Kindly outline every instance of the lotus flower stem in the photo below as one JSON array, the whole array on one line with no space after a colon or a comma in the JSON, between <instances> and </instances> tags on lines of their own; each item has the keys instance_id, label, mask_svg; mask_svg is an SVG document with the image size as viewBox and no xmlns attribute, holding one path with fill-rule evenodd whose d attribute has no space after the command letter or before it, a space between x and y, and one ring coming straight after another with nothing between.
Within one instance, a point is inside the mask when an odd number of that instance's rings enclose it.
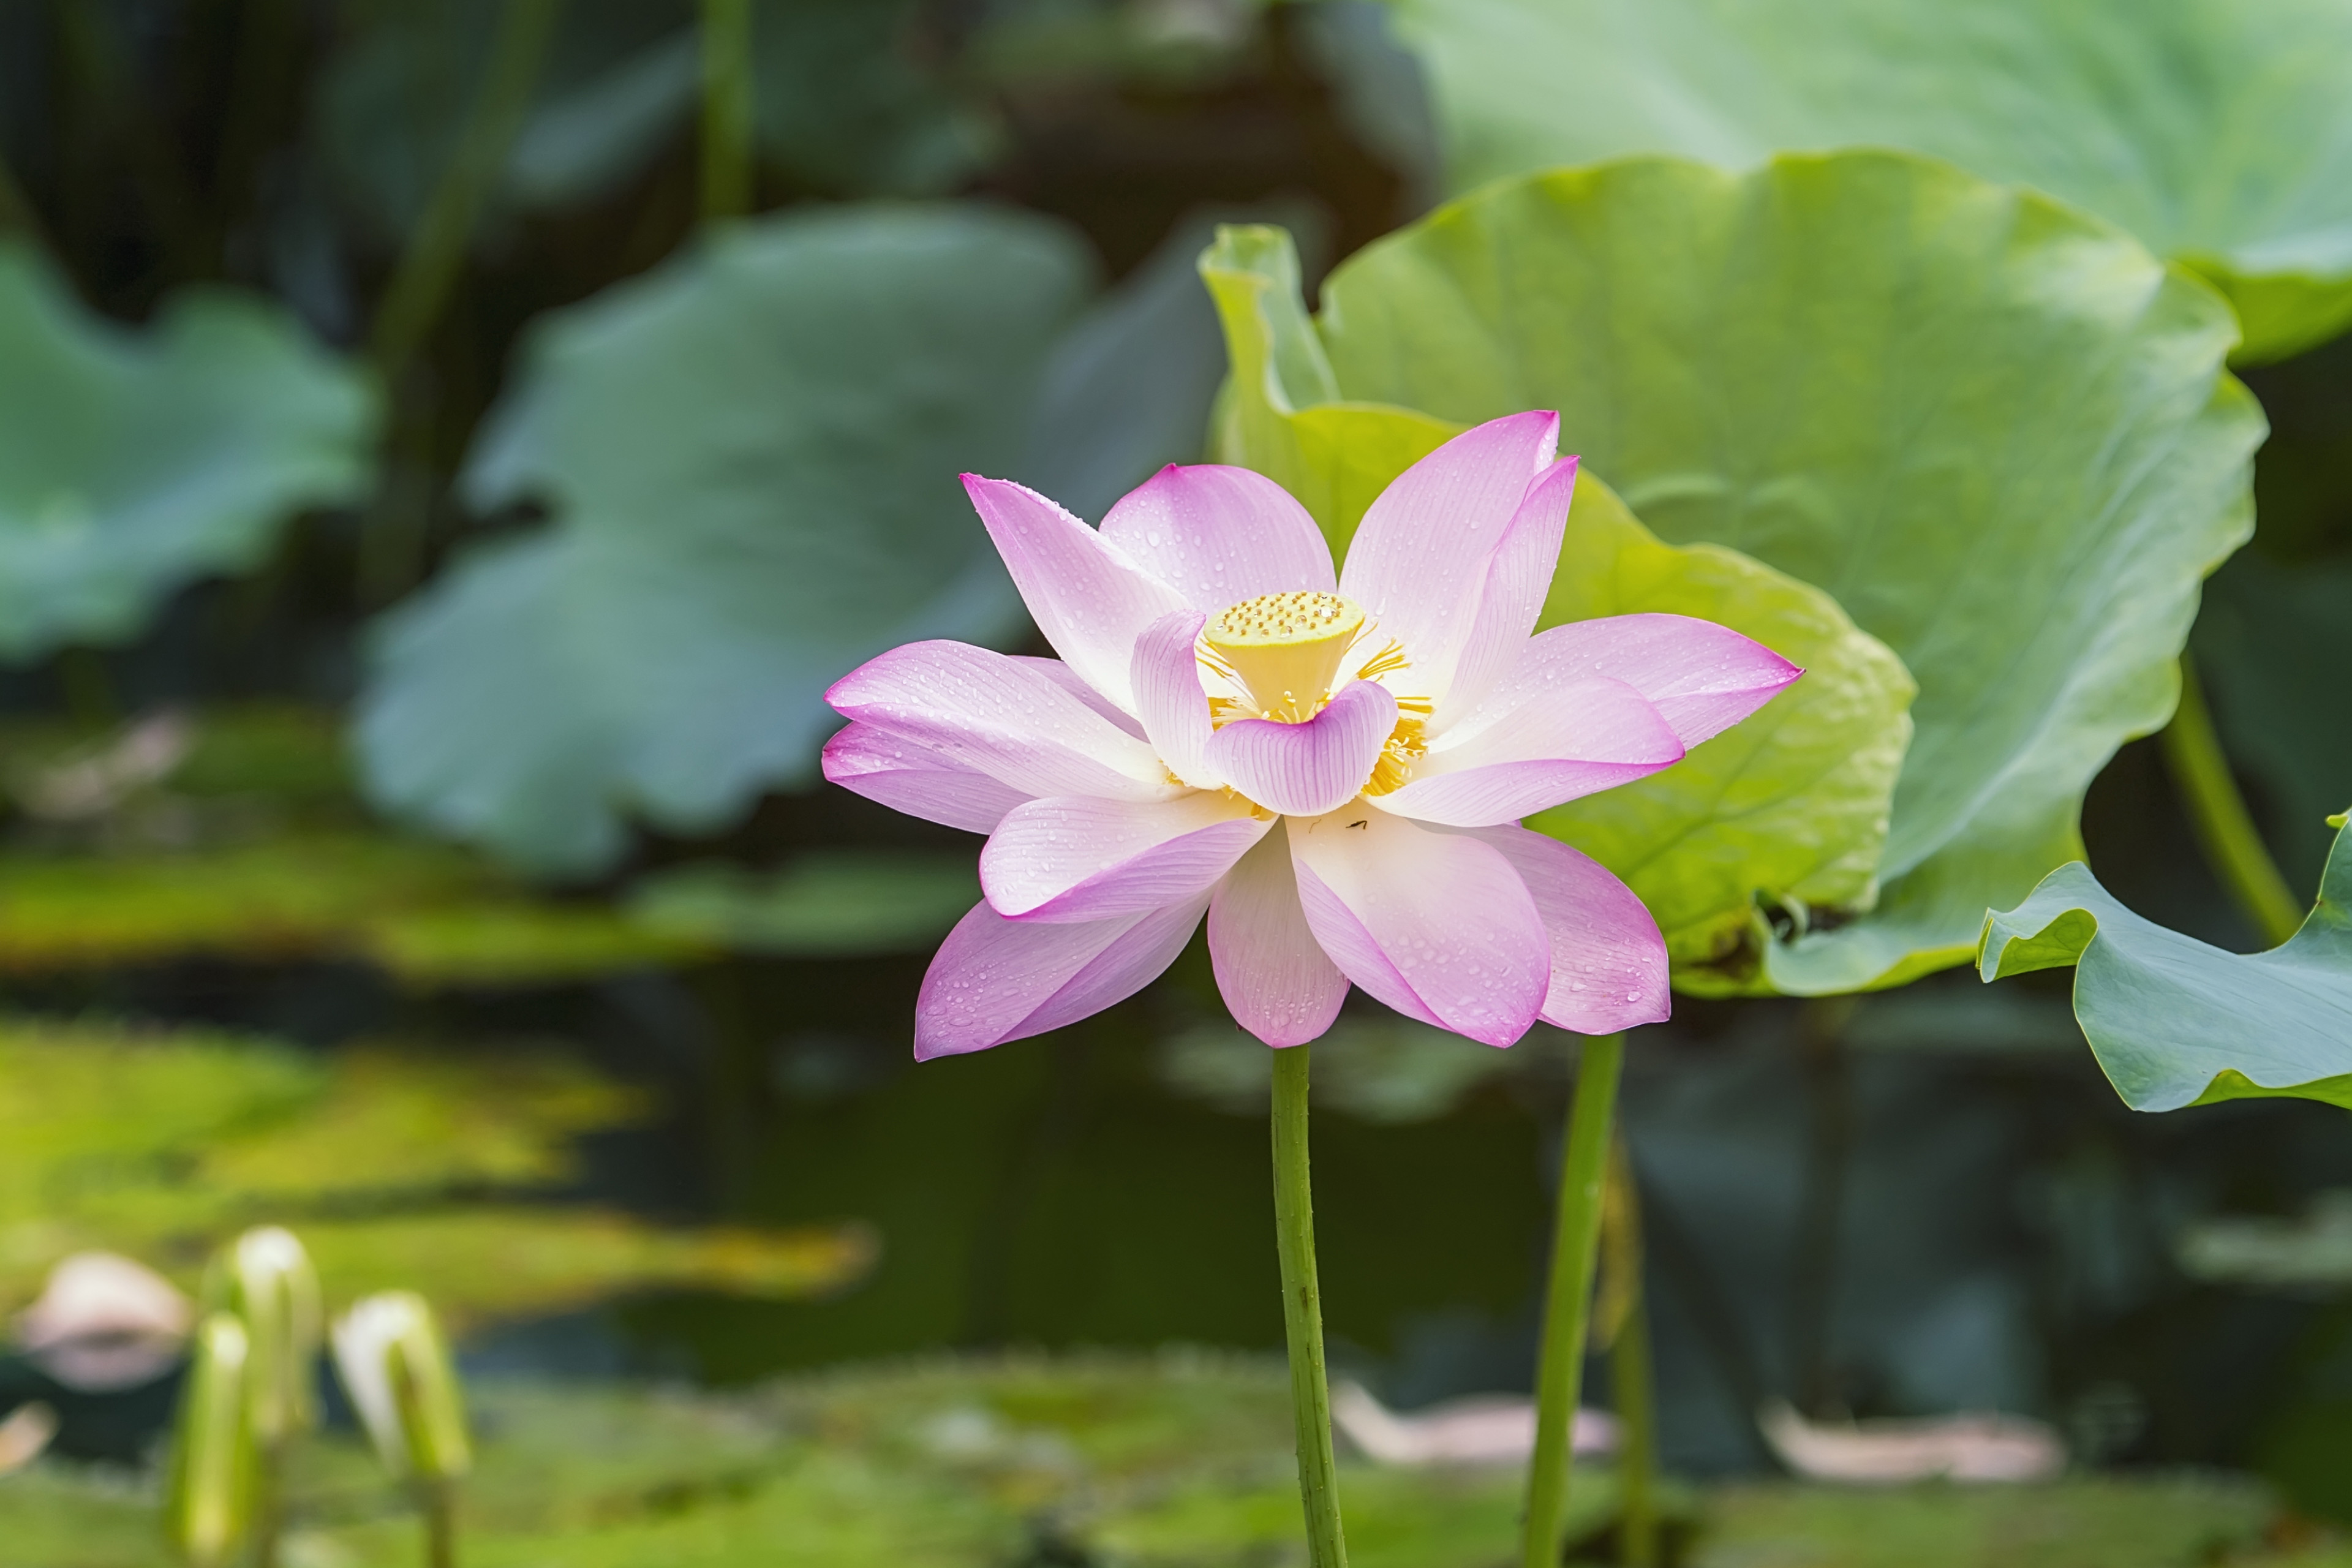
<instances>
[{"instance_id":1,"label":"lotus flower stem","mask_svg":"<svg viewBox=\"0 0 2352 1568\"><path fill-rule=\"evenodd\" d=\"M1655 1484L1658 1469L1654 1383L1642 1261L1640 1202L1631 1154L1622 1135L1614 1140L1610 1180L1615 1184L1613 1220L1629 1233L1622 1250L1630 1262L1627 1298L1610 1345L1612 1400L1622 1429L1622 1559L1628 1568L1658 1568L1661 1553Z\"/></svg>"},{"instance_id":2,"label":"lotus flower stem","mask_svg":"<svg viewBox=\"0 0 2352 1568\"><path fill-rule=\"evenodd\" d=\"M2271 945L2282 944L2295 933L2305 912L2264 844L2235 782L2192 664L2185 654L2180 661L2181 689L2175 715L2161 735L2168 767L2180 789L2206 858L2231 896Z\"/></svg>"},{"instance_id":3,"label":"lotus flower stem","mask_svg":"<svg viewBox=\"0 0 2352 1568\"><path fill-rule=\"evenodd\" d=\"M1275 1051L1271 1117L1277 1241L1295 1419L1298 1471L1312 1568L1345 1568L1346 1553L1339 1510L1313 1235L1307 1136L1308 1046L1301 1045Z\"/></svg>"},{"instance_id":4,"label":"lotus flower stem","mask_svg":"<svg viewBox=\"0 0 2352 1568\"><path fill-rule=\"evenodd\" d=\"M750 0L702 0L702 110L700 163L700 212L705 221L745 216L753 205L753 103L751 52L751 10Z\"/></svg>"},{"instance_id":5,"label":"lotus flower stem","mask_svg":"<svg viewBox=\"0 0 2352 1568\"><path fill-rule=\"evenodd\" d=\"M1565 1140L1556 1226L1539 1359L1536 1445L1530 1467L1522 1548L1522 1568L1555 1568L1560 1561L1571 1460L1570 1434L1579 1400L1603 1205L1603 1186L1623 1052L1622 1034L1589 1038L1584 1045Z\"/></svg>"}]
</instances>

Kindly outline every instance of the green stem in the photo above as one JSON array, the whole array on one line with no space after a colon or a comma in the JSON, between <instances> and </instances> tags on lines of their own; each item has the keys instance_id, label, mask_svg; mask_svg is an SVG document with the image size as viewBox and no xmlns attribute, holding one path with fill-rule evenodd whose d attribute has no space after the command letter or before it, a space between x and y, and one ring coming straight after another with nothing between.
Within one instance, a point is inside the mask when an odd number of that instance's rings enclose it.
<instances>
[{"instance_id":1,"label":"green stem","mask_svg":"<svg viewBox=\"0 0 2352 1568\"><path fill-rule=\"evenodd\" d=\"M419 1503L425 1529L426 1568L455 1568L457 1561L456 1482L443 1479L421 1483Z\"/></svg>"},{"instance_id":2,"label":"green stem","mask_svg":"<svg viewBox=\"0 0 2352 1568\"><path fill-rule=\"evenodd\" d=\"M371 333L371 354L387 381L402 371L441 312L462 264L470 235L503 170L508 152L527 116L545 47L560 8L560 0L506 0L489 65L453 154L380 302Z\"/></svg>"},{"instance_id":3,"label":"green stem","mask_svg":"<svg viewBox=\"0 0 2352 1568\"><path fill-rule=\"evenodd\" d=\"M1621 1136L1614 1142L1611 1178L1619 1184L1618 1218L1635 1237L1625 1249L1632 1261L1629 1301L1610 1348L1612 1398L1622 1432L1622 1560L1628 1568L1657 1568L1661 1559L1656 1489L1658 1469L1654 1383L1642 1267L1640 1200L1629 1151Z\"/></svg>"},{"instance_id":4,"label":"green stem","mask_svg":"<svg viewBox=\"0 0 2352 1568\"><path fill-rule=\"evenodd\" d=\"M253 1474L253 1547L251 1560L254 1568L277 1568L279 1556L278 1548L284 1524L283 1447L280 1442L263 1442L257 1445Z\"/></svg>"},{"instance_id":5,"label":"green stem","mask_svg":"<svg viewBox=\"0 0 2352 1568\"><path fill-rule=\"evenodd\" d=\"M2180 660L2181 691L2175 715L2161 735L2166 759L2187 804L2202 850L2230 893L2272 946L2284 942L2299 929L2305 910L2266 848L2236 784L2192 664L2185 654Z\"/></svg>"},{"instance_id":6,"label":"green stem","mask_svg":"<svg viewBox=\"0 0 2352 1568\"><path fill-rule=\"evenodd\" d=\"M1271 1118L1277 1242L1295 1420L1298 1473L1312 1568L1345 1568L1346 1555L1339 1502L1313 1232L1308 1153L1308 1046L1301 1045L1275 1051Z\"/></svg>"},{"instance_id":7,"label":"green stem","mask_svg":"<svg viewBox=\"0 0 2352 1568\"><path fill-rule=\"evenodd\" d=\"M1522 1568L1557 1568L1561 1557L1571 1465L1572 1426L1579 1399L1602 1208L1603 1184L1614 1103L1623 1058L1623 1037L1618 1034L1585 1041L1566 1138L1538 1371L1537 1436L1529 1473L1521 1557Z\"/></svg>"},{"instance_id":8,"label":"green stem","mask_svg":"<svg viewBox=\"0 0 2352 1568\"><path fill-rule=\"evenodd\" d=\"M751 13L750 0L702 0L702 80L701 215L706 221L742 216L753 208L753 158L752 80L751 55Z\"/></svg>"}]
</instances>

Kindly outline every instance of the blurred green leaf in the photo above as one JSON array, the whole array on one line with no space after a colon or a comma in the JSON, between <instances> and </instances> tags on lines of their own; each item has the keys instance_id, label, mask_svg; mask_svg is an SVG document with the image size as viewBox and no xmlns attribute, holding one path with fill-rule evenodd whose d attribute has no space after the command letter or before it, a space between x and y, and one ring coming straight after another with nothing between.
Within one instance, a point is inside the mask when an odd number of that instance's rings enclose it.
<instances>
[{"instance_id":1,"label":"blurred green leaf","mask_svg":"<svg viewBox=\"0 0 2352 1568\"><path fill-rule=\"evenodd\" d=\"M875 652L919 637L1003 638L1021 625L1018 601L954 480L958 469L1004 471L1016 461L1045 353L1085 285L1086 259L1062 228L1006 212L968 207L834 211L725 229L690 255L541 323L467 475L478 507L544 500L557 518L543 532L481 546L382 626L357 736L370 792L385 807L545 872L590 872L620 854L632 814L680 832L711 828L765 788L805 783L833 719L819 699L828 683Z\"/></svg>"},{"instance_id":2,"label":"blurred green leaf","mask_svg":"<svg viewBox=\"0 0 2352 1568\"><path fill-rule=\"evenodd\" d=\"M1334 479L1299 492L1335 533L1349 531L1379 473L1318 432L1340 421L1343 400L1381 405L1399 453L1429 436L1433 417L1465 424L1537 405L1561 410L1563 450L1578 451L1666 542L1727 545L1828 593L1905 661L1919 687L1873 912L1764 951L1764 978L1778 990L1817 994L1898 983L1967 960L1985 907L2014 898L2080 848L2074 824L2084 789L2123 739L2160 727L2176 696L2174 666L2203 575L2249 532L2248 458L2263 426L2250 395L2221 369L2235 328L2211 294L2121 236L2050 203L1913 157L1862 153L1783 159L1741 178L1672 160L1645 160L1496 184L1369 247L1326 280L1318 322L1271 284L1253 288L1263 344L1238 338L1219 429L1226 454L1283 478L1302 468ZM1228 333L1246 327L1229 300Z\"/></svg>"},{"instance_id":3,"label":"blurred green leaf","mask_svg":"<svg viewBox=\"0 0 2352 1568\"><path fill-rule=\"evenodd\" d=\"M376 1046L315 1057L252 1038L0 1018L0 1305L31 1300L48 1267L70 1252L97 1247L131 1254L192 1285L216 1245L257 1222L294 1228L317 1262L331 1305L387 1287L420 1289L457 1326L572 1309L631 1290L679 1286L791 1298L832 1290L863 1275L876 1254L873 1236L856 1226L779 1230L661 1228L612 1211L520 1200L572 1178L576 1137L638 1119L639 1099L560 1056L476 1051L460 1058Z\"/></svg>"},{"instance_id":4,"label":"blurred green leaf","mask_svg":"<svg viewBox=\"0 0 2352 1568\"><path fill-rule=\"evenodd\" d=\"M168 298L153 328L135 332L89 312L40 256L18 243L0 242L0 662L25 662L63 645L117 643L136 636L167 595L202 576L250 569L269 551L280 525L303 508L357 500L371 483L377 400L369 381L311 342L277 306L223 289L191 289Z\"/></svg>"},{"instance_id":5,"label":"blurred green leaf","mask_svg":"<svg viewBox=\"0 0 2352 1568\"><path fill-rule=\"evenodd\" d=\"M2126 226L2158 253L2193 265L2229 294L2244 322L2246 360L2279 359L2352 325L2352 21L2336 0L1993 0L1961 5L1917 0L1406 0L1399 18L1430 66L1457 191L1505 175L1635 153L1676 153L1741 169L1780 152L1872 144L1942 156L1990 179L2038 187Z\"/></svg>"},{"instance_id":6,"label":"blurred green leaf","mask_svg":"<svg viewBox=\"0 0 2352 1568\"><path fill-rule=\"evenodd\" d=\"M940 1361L835 1372L736 1394L484 1380L467 1390L482 1432L463 1503L466 1561L490 1568L762 1568L780 1562L829 1568L986 1568L1013 1563L1066 1562L1125 1568L1262 1568L1302 1560L1287 1405L1278 1364L1196 1352ZM1673 1498L1701 1527L1685 1561L1703 1568L1768 1563L1839 1568L2191 1568L2218 1560L2259 1568L2322 1560L2265 1552L2263 1534L2276 1511L2263 1487L2242 1476L2137 1472L2032 1486L1852 1489L1749 1481ZM1484 1568L1509 1558L1522 1480L1513 1470L1400 1471L1343 1461L1350 1560L1376 1568ZM289 1559L363 1568L405 1568L416 1560L415 1524L354 1442L330 1437L294 1455ZM67 1568L162 1568L149 1499L118 1483L47 1467L10 1480L0 1509L25 1559ZM1606 1561L1615 1478L1605 1466L1582 1467L1571 1506L1581 1561Z\"/></svg>"},{"instance_id":7,"label":"blurred green leaf","mask_svg":"<svg viewBox=\"0 0 2352 1568\"><path fill-rule=\"evenodd\" d=\"M479 885L483 872L461 853L438 846L373 836L296 832L247 843L180 851L164 848L121 855L16 851L0 855L0 968L23 973L149 962L192 955L283 960L349 952L373 921L403 908L461 899Z\"/></svg>"},{"instance_id":8,"label":"blurred green leaf","mask_svg":"<svg viewBox=\"0 0 2352 1568\"><path fill-rule=\"evenodd\" d=\"M628 911L642 931L749 952L807 958L916 950L931 945L973 906L982 896L973 856L953 851L844 849L809 851L779 873L762 874L719 863L685 866L647 878L632 895Z\"/></svg>"},{"instance_id":9,"label":"blurred green leaf","mask_svg":"<svg viewBox=\"0 0 2352 1568\"><path fill-rule=\"evenodd\" d=\"M2265 953L2236 955L2158 925L2124 908L2079 862L2053 871L2020 907L1988 916L1980 946L1979 970L1987 982L2040 969L2074 965L2074 1014L2112 1084L2134 1110L2164 1110L2242 1098L2292 1096L2352 1107L2352 846L2340 829L2315 907L2293 939Z\"/></svg>"},{"instance_id":10,"label":"blurred green leaf","mask_svg":"<svg viewBox=\"0 0 2352 1568\"><path fill-rule=\"evenodd\" d=\"M616 1211L551 1205L473 1204L392 1215L318 1217L297 1222L299 1234L317 1261L332 1304L377 1289L411 1288L427 1296L455 1333L464 1333L496 1321L537 1318L581 1309L624 1294L667 1289L725 1292L773 1300L826 1295L849 1287L869 1271L879 1253L874 1234L856 1225L791 1228L661 1227Z\"/></svg>"}]
</instances>

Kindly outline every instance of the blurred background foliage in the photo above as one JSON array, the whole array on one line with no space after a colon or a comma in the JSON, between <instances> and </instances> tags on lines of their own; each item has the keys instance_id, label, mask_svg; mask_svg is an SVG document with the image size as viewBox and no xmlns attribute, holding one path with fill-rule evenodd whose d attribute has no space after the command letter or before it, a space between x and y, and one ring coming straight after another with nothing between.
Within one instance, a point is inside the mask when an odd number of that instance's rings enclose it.
<instances>
[{"instance_id":1,"label":"blurred background foliage","mask_svg":"<svg viewBox=\"0 0 2352 1568\"><path fill-rule=\"evenodd\" d=\"M2254 439L2255 530L2196 605L2190 651L2259 827L2300 900L2312 892L2352 784L2352 365L2343 199L2352 19L2325 0L2155 6L1790 7L1210 0L753 0L742 185L711 190L698 9L679 0L0 0L0 1309L79 1247L128 1250L181 1279L246 1224L297 1224L338 1301L388 1283L433 1294L490 1384L481 1560L719 1562L781 1520L834 1520L839 1563L1248 1563L1285 1529L1278 1384L1255 1362L1112 1357L1054 1370L988 1360L1006 1347L1269 1350L1280 1331L1264 1204L1264 1053L1231 1032L1198 950L1137 1000L1039 1042L911 1070L906 1039L925 955L975 895L972 842L812 785L824 684L871 652L921 636L1042 651L953 484L960 468L1024 479L1092 518L1159 463L1203 456L1231 330L1241 376L1214 432L1410 458L1514 397L1585 409L1594 471L1554 617L1675 605L1815 639L1842 699L1738 742L1847 792L1754 818L1788 900L1758 909L1748 888L1650 887L1697 989L1737 990L1978 823L1960 786L2003 687L1968 649L1910 638L1902 613L1952 571L1927 550L1853 574L1758 535L1722 552L1671 481L1715 434L1673 397L1580 379L1549 350L1525 381L1399 380L1374 309L1331 332L1333 300L1443 246L1428 229L1324 275L1449 194L1495 176L1616 153L1685 153L1726 166L1866 141L2050 191L2037 242L2153 281L2175 314L2129 331L2219 356L2228 319L2102 219L2221 283L2243 317L2245 387L2194 467L2205 485ZM1624 1112L1646 1210L1667 1458L1700 1477L1769 1468L1751 1414L1775 1395L1821 1415L2004 1407L2053 1421L2088 1464L2258 1468L2307 1517L2352 1519L2352 1323L2342 1210L2352 1144L2329 1107L2246 1101L2158 1121L2118 1105L2054 984L1945 974L1885 996L1681 1002L1633 1051ZM1330 1328L1351 1371L1397 1405L1527 1384L1568 1044L1547 1033L1497 1056L1365 1009L1318 1052L1320 1221ZM2027 812L2046 839L2073 822L2105 889L2139 915L2238 951L2266 943L2200 858L2143 705L2056 764ZM1626 167L1557 196L1558 210L1622 239L1615 282L1680 343L1708 342L1672 268L1723 222L1730 184ZM2014 426L2101 452L2111 408L2055 378L2062 343L1980 344L2049 399L1973 430L1972 518L2014 542L2046 523ZM2254 1551L2272 1505L2248 1485L2053 1491L2051 1539ZM1433 1564L1509 1535L1509 1488L1354 1471L1363 1562ZM1717 1542L1822 1538L1854 1563L1906 1537L1969 1540L1965 1500L1848 1503L1767 1489L1716 1500ZM0 1518L93 1563L142 1562L119 1489L48 1470L0 1482ZM51 1399L67 1459L136 1457L169 1405L169 1387L80 1395L9 1358L0 1400ZM1817 264L1843 232L1748 210L1766 319L1794 322L1861 279ZM1790 400L1747 341L1692 354L1767 467ZM2232 520L2163 495L2204 530L2147 604L2132 679L2155 678ZM401 1552L350 1456L320 1461L315 1517L354 1563ZM1843 220L1864 230L1975 186L1939 166L1889 157ZM1665 782L1568 814L1635 858L1681 823ZM1315 333L1326 380L1256 409L1242 309L1286 379ZM1286 227L1297 260L1242 255L1196 275L1217 220ZM1353 468L1299 481L1321 521L1344 534L1378 479ZM614 1374L707 1386L650 1402L578 1386ZM846 1375L811 1369L950 1349L981 1358ZM1605 434L1621 395L1658 445Z\"/></svg>"}]
</instances>

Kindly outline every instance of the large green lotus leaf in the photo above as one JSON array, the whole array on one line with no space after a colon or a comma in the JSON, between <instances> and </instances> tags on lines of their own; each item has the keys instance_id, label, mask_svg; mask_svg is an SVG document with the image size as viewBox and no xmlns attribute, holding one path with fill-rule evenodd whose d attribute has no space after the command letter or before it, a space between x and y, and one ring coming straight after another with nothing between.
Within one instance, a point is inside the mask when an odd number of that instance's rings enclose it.
<instances>
[{"instance_id":1,"label":"large green lotus leaf","mask_svg":"<svg viewBox=\"0 0 2352 1568\"><path fill-rule=\"evenodd\" d=\"M1660 774L1531 818L1528 825L1578 846L1625 878L1661 921L1681 987L1711 993L1752 987L1769 931L1756 901L1843 919L1873 904L1896 778L1911 731L1906 710L1916 688L1898 658L1853 624L1831 596L1719 545L1665 546L1651 534L1594 472L1580 472L1554 581L1538 625L1637 612L1685 613L1734 626L1807 668L1806 677L1761 712ZM1202 275L1225 312L1236 373L1219 412L1218 441L1227 456L1262 468L1303 497L1342 555L1365 507L1395 475L1462 427L1408 409L1339 402L1300 405L1294 385L1328 396L1337 385L1298 297L1296 257L1279 230L1229 227L1202 261Z\"/></svg>"},{"instance_id":2,"label":"large green lotus leaf","mask_svg":"<svg viewBox=\"0 0 2352 1568\"><path fill-rule=\"evenodd\" d=\"M865 658L917 637L998 640L1021 626L1020 604L957 485L959 469L1007 472L1018 460L1041 368L1088 274L1066 231L1042 220L977 207L841 209L727 228L691 254L542 322L467 476L470 499L485 509L535 499L554 513L551 528L479 548L382 626L356 733L369 789L383 806L545 872L588 872L618 856L633 815L681 832L710 828L765 788L805 783L832 720L820 693Z\"/></svg>"},{"instance_id":3,"label":"large green lotus leaf","mask_svg":"<svg viewBox=\"0 0 2352 1568\"><path fill-rule=\"evenodd\" d=\"M0 241L0 662L24 662L63 645L118 643L136 636L164 597L196 579L250 568L269 550L280 525L302 508L354 501L369 485L378 406L370 381L310 342L290 317L262 300L222 289L192 289L169 298L152 328L136 332L92 315L36 252Z\"/></svg>"},{"instance_id":4,"label":"large green lotus leaf","mask_svg":"<svg viewBox=\"0 0 2352 1568\"><path fill-rule=\"evenodd\" d=\"M1563 449L1580 452L1664 541L1730 546L1832 595L1859 626L1894 648L1918 683L1915 734L1897 785L1875 909L1865 917L1765 949L1764 973L1775 989L1814 994L1895 984L1969 959L1985 908L2014 900L2080 849L2075 823L2083 790L2121 742L2163 724L2200 579L2251 531L2248 458L2264 426L2251 396L2221 370L2235 324L2213 294L2120 234L2049 201L1911 156L1865 153L1784 158L1743 177L1662 158L1501 183L1360 252L1326 280L1317 321L1258 291L1258 320L1296 327L1235 363L1219 427L1226 450L1277 477L1317 462L1310 418L1337 422L1336 398L1422 411L1386 415L1400 447L1415 418L1468 423L1533 406L1561 411ZM1242 396L1253 373L1276 380L1282 398Z\"/></svg>"},{"instance_id":5,"label":"large green lotus leaf","mask_svg":"<svg viewBox=\"0 0 2352 1568\"><path fill-rule=\"evenodd\" d=\"M2331 853L2318 900L2294 937L2271 952L2242 956L2209 945L2141 918L2115 900L2080 862L2052 873L2020 907L1988 916L1977 962L1985 981L2073 963L2074 1014L2110 1081L2134 1110L2161 1110L2241 1098L2290 1096L2352 1107L2352 846L2342 830Z\"/></svg>"},{"instance_id":6,"label":"large green lotus leaf","mask_svg":"<svg viewBox=\"0 0 2352 1568\"><path fill-rule=\"evenodd\" d=\"M1863 145L1904 148L1948 159L1989 178L2035 186L2125 226L2159 254L2185 261L2220 284L2242 316L2247 360L2282 357L2352 324L2352 12L2336 0L1987 0L1959 5L1938 0L1403 0L1402 25L1430 67L1457 191L1507 174L1633 153L1675 153L1743 168L1780 152Z\"/></svg>"}]
</instances>

